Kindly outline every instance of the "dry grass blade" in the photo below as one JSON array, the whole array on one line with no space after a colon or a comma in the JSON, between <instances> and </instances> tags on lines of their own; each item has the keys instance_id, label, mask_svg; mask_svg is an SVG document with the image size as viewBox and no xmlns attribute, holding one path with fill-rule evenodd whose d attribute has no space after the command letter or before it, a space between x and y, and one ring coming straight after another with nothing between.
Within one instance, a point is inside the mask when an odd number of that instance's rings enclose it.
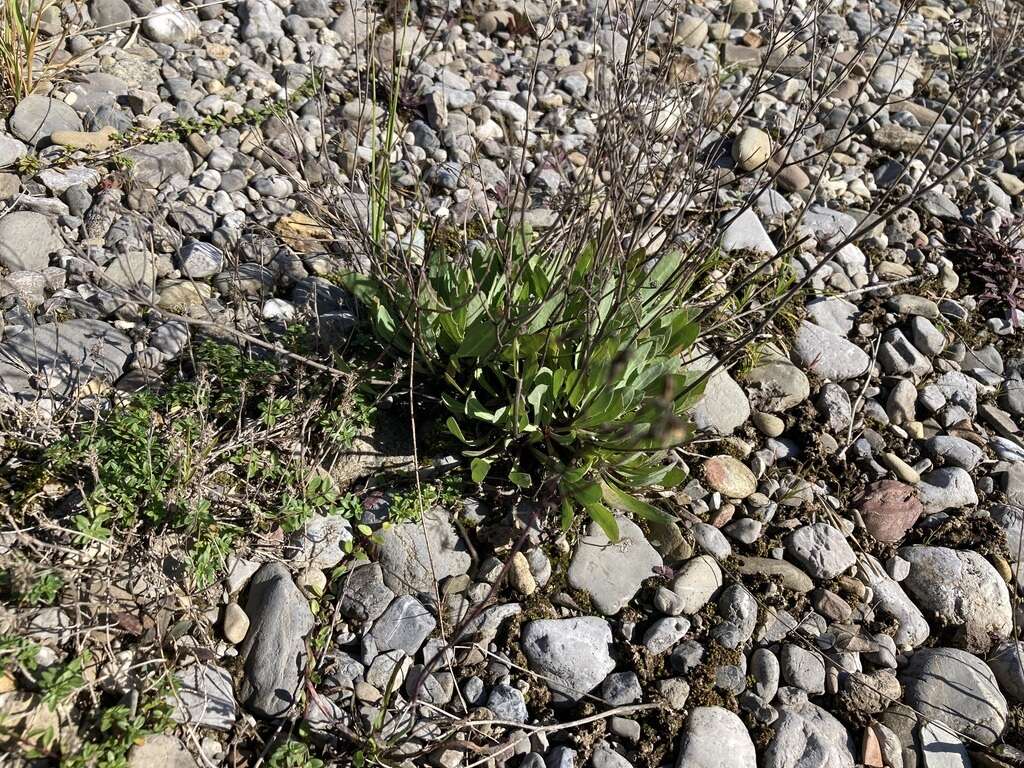
<instances>
[{"instance_id":1,"label":"dry grass blade","mask_svg":"<svg viewBox=\"0 0 1024 768\"><path fill-rule=\"evenodd\" d=\"M46 32L44 26L50 16L60 17L60 7L52 0L0 0L0 75L3 79L3 96L19 101L32 93L72 64L74 60L61 58L65 36L63 31L51 35Z\"/></svg>"}]
</instances>

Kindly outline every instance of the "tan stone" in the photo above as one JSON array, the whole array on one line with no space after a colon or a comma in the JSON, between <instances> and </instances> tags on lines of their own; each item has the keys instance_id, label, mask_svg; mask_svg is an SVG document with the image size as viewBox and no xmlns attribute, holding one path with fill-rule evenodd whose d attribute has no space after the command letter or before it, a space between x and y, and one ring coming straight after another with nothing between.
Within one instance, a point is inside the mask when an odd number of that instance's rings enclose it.
<instances>
[{"instance_id":1,"label":"tan stone","mask_svg":"<svg viewBox=\"0 0 1024 768\"><path fill-rule=\"evenodd\" d=\"M104 151L113 147L117 132L115 128L109 126L102 129L90 132L82 131L69 131L65 130L55 131L51 136L51 141L55 144L75 149L82 149L92 151Z\"/></svg>"},{"instance_id":2,"label":"tan stone","mask_svg":"<svg viewBox=\"0 0 1024 768\"><path fill-rule=\"evenodd\" d=\"M299 252L306 252L323 251L326 245L325 241L330 237L330 230L320 224L306 213L296 211L279 219L275 226L275 230L290 247Z\"/></svg>"},{"instance_id":3,"label":"tan stone","mask_svg":"<svg viewBox=\"0 0 1024 768\"><path fill-rule=\"evenodd\" d=\"M225 606L222 623L224 636L227 641L233 644L241 643L244 639L249 629L250 621L247 615L241 607L236 602L231 602Z\"/></svg>"},{"instance_id":4,"label":"tan stone","mask_svg":"<svg viewBox=\"0 0 1024 768\"><path fill-rule=\"evenodd\" d=\"M752 171L764 165L771 158L771 140L767 133L757 128L747 127L739 135L733 143L732 148L733 159L743 171Z\"/></svg>"},{"instance_id":5,"label":"tan stone","mask_svg":"<svg viewBox=\"0 0 1024 768\"><path fill-rule=\"evenodd\" d=\"M536 591L537 587L536 581L530 569L529 562L523 553L517 551L511 560L509 574L509 579L512 586L515 590L524 596L530 596Z\"/></svg>"},{"instance_id":6,"label":"tan stone","mask_svg":"<svg viewBox=\"0 0 1024 768\"><path fill-rule=\"evenodd\" d=\"M212 290L209 285L185 280L167 280L158 287L159 298L157 304L162 308L171 310L181 307L190 307L202 304L212 297Z\"/></svg>"}]
</instances>

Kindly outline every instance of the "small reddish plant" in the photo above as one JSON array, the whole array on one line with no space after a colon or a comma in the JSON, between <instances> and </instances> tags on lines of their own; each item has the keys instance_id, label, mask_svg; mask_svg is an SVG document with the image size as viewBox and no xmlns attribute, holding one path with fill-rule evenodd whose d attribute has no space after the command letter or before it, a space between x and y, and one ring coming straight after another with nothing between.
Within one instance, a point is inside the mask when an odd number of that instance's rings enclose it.
<instances>
[{"instance_id":1,"label":"small reddish plant","mask_svg":"<svg viewBox=\"0 0 1024 768\"><path fill-rule=\"evenodd\" d=\"M958 226L950 239L951 250L950 257L959 273L965 275L968 285L982 306L992 310L1006 312L1014 327L1020 327L1020 316L1024 311L1024 222L1018 221L995 232L981 225L966 224Z\"/></svg>"}]
</instances>

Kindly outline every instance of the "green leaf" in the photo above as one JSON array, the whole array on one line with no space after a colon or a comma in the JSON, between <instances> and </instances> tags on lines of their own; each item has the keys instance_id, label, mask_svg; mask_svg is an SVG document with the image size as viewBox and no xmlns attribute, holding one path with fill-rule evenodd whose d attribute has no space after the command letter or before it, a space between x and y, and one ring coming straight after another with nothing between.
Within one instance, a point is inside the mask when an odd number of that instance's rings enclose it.
<instances>
[{"instance_id":1,"label":"green leaf","mask_svg":"<svg viewBox=\"0 0 1024 768\"><path fill-rule=\"evenodd\" d=\"M574 485L582 481L592 466L592 462L587 462L586 464L580 467L574 468L566 471L563 477L564 482L570 486Z\"/></svg>"},{"instance_id":2,"label":"green leaf","mask_svg":"<svg viewBox=\"0 0 1024 768\"><path fill-rule=\"evenodd\" d=\"M696 340L699 334L699 326L697 323L688 321L688 317L685 313L681 315L683 320L678 326L673 328L669 349L677 354L682 351L690 347Z\"/></svg>"},{"instance_id":3,"label":"green leaf","mask_svg":"<svg viewBox=\"0 0 1024 768\"><path fill-rule=\"evenodd\" d=\"M567 531L571 524L574 514L574 509L572 503L567 497L563 497L561 503L561 527L563 531Z\"/></svg>"},{"instance_id":4,"label":"green leaf","mask_svg":"<svg viewBox=\"0 0 1024 768\"><path fill-rule=\"evenodd\" d=\"M478 484L482 483L489 471L492 463L489 459L477 458L471 461L471 476L474 482Z\"/></svg>"},{"instance_id":5,"label":"green leaf","mask_svg":"<svg viewBox=\"0 0 1024 768\"><path fill-rule=\"evenodd\" d=\"M655 486L671 487L679 482L669 484L669 478L674 479L679 471L677 467L670 465L661 466L649 461L641 465L634 467L627 467L621 466L616 468L616 474L627 480L631 487L640 488Z\"/></svg>"},{"instance_id":6,"label":"green leaf","mask_svg":"<svg viewBox=\"0 0 1024 768\"><path fill-rule=\"evenodd\" d=\"M564 297L561 293L557 293L544 301L531 319L526 329L526 333L531 334L537 333L545 329L556 309L564 302Z\"/></svg>"},{"instance_id":7,"label":"green leaf","mask_svg":"<svg viewBox=\"0 0 1024 768\"><path fill-rule=\"evenodd\" d=\"M673 520L671 516L650 504L623 491L615 486L609 481L604 481L601 486L604 500L615 508L653 522L667 523Z\"/></svg>"},{"instance_id":8,"label":"green leaf","mask_svg":"<svg viewBox=\"0 0 1024 768\"><path fill-rule=\"evenodd\" d=\"M528 474L514 469L509 471L509 480L517 486L521 488L529 488L532 483L532 477Z\"/></svg>"},{"instance_id":9,"label":"green leaf","mask_svg":"<svg viewBox=\"0 0 1024 768\"><path fill-rule=\"evenodd\" d=\"M670 251L664 255L650 271L647 282L650 287L657 291L664 286L666 282L673 276L681 264L683 258L681 252L677 251Z\"/></svg>"},{"instance_id":10,"label":"green leaf","mask_svg":"<svg viewBox=\"0 0 1024 768\"><path fill-rule=\"evenodd\" d=\"M474 393L471 392L467 398L465 405L465 412L468 416L492 423L496 421L496 416L484 408ZM498 410L503 410L504 408Z\"/></svg>"},{"instance_id":11,"label":"green leaf","mask_svg":"<svg viewBox=\"0 0 1024 768\"><path fill-rule=\"evenodd\" d=\"M548 384L541 383L536 385L527 397L527 401L532 407L535 415L539 421L542 415L542 407L544 396L548 390Z\"/></svg>"},{"instance_id":12,"label":"green leaf","mask_svg":"<svg viewBox=\"0 0 1024 768\"><path fill-rule=\"evenodd\" d=\"M588 273L594 261L596 250L596 241L591 239L584 247L578 256L573 271L573 281L577 282Z\"/></svg>"},{"instance_id":13,"label":"green leaf","mask_svg":"<svg viewBox=\"0 0 1024 768\"><path fill-rule=\"evenodd\" d=\"M367 304L380 299L381 292L379 282L363 274L355 272L348 272L339 275L339 283L357 298L362 303Z\"/></svg>"},{"instance_id":14,"label":"green leaf","mask_svg":"<svg viewBox=\"0 0 1024 768\"><path fill-rule=\"evenodd\" d=\"M584 507L587 512L590 516L601 528L607 537L612 542L617 542L620 536L617 522L612 512L602 504L596 503Z\"/></svg>"},{"instance_id":15,"label":"green leaf","mask_svg":"<svg viewBox=\"0 0 1024 768\"><path fill-rule=\"evenodd\" d=\"M587 483L574 486L571 489L571 493L578 502L585 507L590 505L599 503L603 497L601 487L596 483Z\"/></svg>"},{"instance_id":16,"label":"green leaf","mask_svg":"<svg viewBox=\"0 0 1024 768\"><path fill-rule=\"evenodd\" d=\"M597 307L597 312L591 324L592 331L596 334L604 323L616 303L616 292L615 281L609 276L602 288L601 297Z\"/></svg>"},{"instance_id":17,"label":"green leaf","mask_svg":"<svg viewBox=\"0 0 1024 768\"><path fill-rule=\"evenodd\" d=\"M470 444L464 435L458 423L453 417L449 417L446 421L446 425L450 433L463 443Z\"/></svg>"},{"instance_id":18,"label":"green leaf","mask_svg":"<svg viewBox=\"0 0 1024 768\"><path fill-rule=\"evenodd\" d=\"M438 318L441 328L445 333L450 341L456 345L460 345L464 342L465 328L459 322L458 315L453 311L448 313L442 313Z\"/></svg>"},{"instance_id":19,"label":"green leaf","mask_svg":"<svg viewBox=\"0 0 1024 768\"><path fill-rule=\"evenodd\" d=\"M391 315L382 303L377 302L374 307L374 323L377 333L386 337L395 337L397 334L397 327Z\"/></svg>"},{"instance_id":20,"label":"green leaf","mask_svg":"<svg viewBox=\"0 0 1024 768\"><path fill-rule=\"evenodd\" d=\"M553 372L551 390L552 398L557 401L562 392L563 384L566 379L567 373L566 369L559 367Z\"/></svg>"},{"instance_id":21,"label":"green leaf","mask_svg":"<svg viewBox=\"0 0 1024 768\"><path fill-rule=\"evenodd\" d=\"M676 466L662 479L661 484L664 488L672 488L677 486L686 480L688 476L688 473L680 467Z\"/></svg>"},{"instance_id":22,"label":"green leaf","mask_svg":"<svg viewBox=\"0 0 1024 768\"><path fill-rule=\"evenodd\" d=\"M480 317L466 330L465 337L455 353L454 358L480 358L485 356L493 350L498 344L498 338L497 329L493 322L487 317Z\"/></svg>"}]
</instances>

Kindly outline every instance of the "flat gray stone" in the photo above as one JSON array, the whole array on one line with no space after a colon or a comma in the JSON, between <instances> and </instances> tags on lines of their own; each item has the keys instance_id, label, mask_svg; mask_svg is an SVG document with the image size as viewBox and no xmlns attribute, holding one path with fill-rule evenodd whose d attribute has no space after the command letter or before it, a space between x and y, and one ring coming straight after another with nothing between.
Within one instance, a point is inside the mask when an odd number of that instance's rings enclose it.
<instances>
[{"instance_id":1,"label":"flat gray stone","mask_svg":"<svg viewBox=\"0 0 1024 768\"><path fill-rule=\"evenodd\" d=\"M810 320L820 326L832 332L845 338L853 329L855 322L855 317L860 312L856 305L844 299L837 297L815 298L806 304L805 309Z\"/></svg>"},{"instance_id":2,"label":"flat gray stone","mask_svg":"<svg viewBox=\"0 0 1024 768\"><path fill-rule=\"evenodd\" d=\"M9 125L12 133L18 138L33 146L44 145L55 131L81 131L83 127L82 120L72 107L61 101L33 93L20 101L9 119Z\"/></svg>"},{"instance_id":3,"label":"flat gray stone","mask_svg":"<svg viewBox=\"0 0 1024 768\"><path fill-rule=\"evenodd\" d=\"M285 18L284 12L271 0L245 0L239 7L242 24L240 31L242 38L246 40L258 39L271 42L281 39L285 34L281 24Z\"/></svg>"},{"instance_id":4,"label":"flat gray stone","mask_svg":"<svg viewBox=\"0 0 1024 768\"><path fill-rule=\"evenodd\" d=\"M97 27L103 28L115 25L125 24L131 20L133 16L130 6L123 0L92 0L89 4L89 16Z\"/></svg>"},{"instance_id":5,"label":"flat gray stone","mask_svg":"<svg viewBox=\"0 0 1024 768\"><path fill-rule=\"evenodd\" d=\"M856 563L856 555L843 534L837 529L827 523L816 523L798 528L786 540L786 550L803 568L811 577L827 580L837 576Z\"/></svg>"},{"instance_id":6,"label":"flat gray stone","mask_svg":"<svg viewBox=\"0 0 1024 768\"><path fill-rule=\"evenodd\" d=\"M158 7L144 17L141 28L148 39L168 45L187 42L197 36L200 31L199 23L186 13L177 4L171 3Z\"/></svg>"},{"instance_id":7,"label":"flat gray stone","mask_svg":"<svg viewBox=\"0 0 1024 768\"><path fill-rule=\"evenodd\" d=\"M999 739L1005 728L1008 715L1008 706L992 672L981 659L963 650L952 648L929 648L916 651L899 677L904 686L904 702L928 718L939 721L950 728L989 746Z\"/></svg>"},{"instance_id":8,"label":"flat gray stone","mask_svg":"<svg viewBox=\"0 0 1024 768\"><path fill-rule=\"evenodd\" d=\"M50 323L29 328L0 343L0 391L6 391L16 396L30 396L38 392L32 381L45 377L49 394L59 397L64 397L94 379L110 382L120 376L131 349L129 338L106 322L90 319L76 319L57 323Z\"/></svg>"},{"instance_id":9,"label":"flat gray stone","mask_svg":"<svg viewBox=\"0 0 1024 768\"><path fill-rule=\"evenodd\" d=\"M716 560L711 555L702 555L691 559L681 566L672 584L671 590L675 595L674 607L681 613L691 615L700 611L721 587L723 583L722 571Z\"/></svg>"},{"instance_id":10,"label":"flat gray stone","mask_svg":"<svg viewBox=\"0 0 1024 768\"><path fill-rule=\"evenodd\" d=\"M409 595L404 595L396 598L375 623L371 635L379 652L401 649L412 658L436 626L436 620L429 610L415 598Z\"/></svg>"},{"instance_id":11,"label":"flat gray stone","mask_svg":"<svg viewBox=\"0 0 1024 768\"><path fill-rule=\"evenodd\" d=\"M748 419L751 413L750 404L744 391L724 368L718 368L707 380L702 398L693 408L690 414L695 426L700 430L713 432L720 435L730 435ZM694 372L705 372L716 362L713 358L707 357L689 366Z\"/></svg>"},{"instance_id":12,"label":"flat gray stone","mask_svg":"<svg viewBox=\"0 0 1024 768\"><path fill-rule=\"evenodd\" d=\"M40 271L49 266L50 256L62 247L64 243L50 219L39 213L28 211L17 211L0 217L0 264L10 271Z\"/></svg>"},{"instance_id":13,"label":"flat gray stone","mask_svg":"<svg viewBox=\"0 0 1024 768\"><path fill-rule=\"evenodd\" d=\"M302 529L295 532L291 538L290 551L293 560L304 568L331 569L338 565L345 556L344 544L352 540L351 524L343 517L337 515L329 516L314 513L303 525Z\"/></svg>"},{"instance_id":14,"label":"flat gray stone","mask_svg":"<svg viewBox=\"0 0 1024 768\"><path fill-rule=\"evenodd\" d=\"M379 563L374 562L356 566L342 579L343 591L339 599L339 612L347 618L362 622L376 620L388 607L396 595L384 582L382 570Z\"/></svg>"},{"instance_id":15,"label":"flat gray stone","mask_svg":"<svg viewBox=\"0 0 1024 768\"><path fill-rule=\"evenodd\" d=\"M824 659L818 651L806 649L801 645L787 643L782 646L780 657L780 666L782 677L787 683L805 691L811 696L824 694L825 688L826 668Z\"/></svg>"},{"instance_id":16,"label":"flat gray stone","mask_svg":"<svg viewBox=\"0 0 1024 768\"><path fill-rule=\"evenodd\" d=\"M305 676L306 654L305 638L312 630L315 623L306 598L295 585L286 567L279 562L264 564L251 579L245 609L250 621L250 628L239 654L243 660L243 674L239 692L240 700L246 708L261 717L274 718L286 716L297 702Z\"/></svg>"},{"instance_id":17,"label":"flat gray stone","mask_svg":"<svg viewBox=\"0 0 1024 768\"><path fill-rule=\"evenodd\" d=\"M792 351L795 362L806 371L834 381L842 381L860 376L868 370L870 359L866 352L841 336L823 327L803 320L797 332Z\"/></svg>"},{"instance_id":18,"label":"flat gray stone","mask_svg":"<svg viewBox=\"0 0 1024 768\"><path fill-rule=\"evenodd\" d=\"M494 714L496 719L517 723L525 723L528 717L528 709L522 692L518 689L506 684L497 684L490 692L487 699L486 706Z\"/></svg>"},{"instance_id":19,"label":"flat gray stone","mask_svg":"<svg viewBox=\"0 0 1024 768\"><path fill-rule=\"evenodd\" d=\"M919 351L903 333L899 328L891 328L883 333L882 339L877 358L883 370L888 374L894 376L910 376L919 381L932 371L931 361Z\"/></svg>"},{"instance_id":20,"label":"flat gray stone","mask_svg":"<svg viewBox=\"0 0 1024 768\"><path fill-rule=\"evenodd\" d=\"M157 273L155 259L152 254L139 251L119 254L104 267L101 273L100 285L108 290L117 289L125 291L136 291L151 294L155 291L156 277Z\"/></svg>"},{"instance_id":21,"label":"flat gray stone","mask_svg":"<svg viewBox=\"0 0 1024 768\"><path fill-rule=\"evenodd\" d=\"M227 670L212 664L194 663L178 673L179 686L173 699L175 706L174 719L180 723L225 731L230 730L236 719L236 706L231 675Z\"/></svg>"},{"instance_id":22,"label":"flat gray stone","mask_svg":"<svg viewBox=\"0 0 1024 768\"><path fill-rule=\"evenodd\" d=\"M875 610L896 620L898 627L893 639L898 646L905 649L917 647L926 641L930 634L930 628L925 617L899 584L890 577L878 561L873 556L865 554L858 570L862 581L873 590Z\"/></svg>"},{"instance_id":23,"label":"flat gray stone","mask_svg":"<svg viewBox=\"0 0 1024 768\"><path fill-rule=\"evenodd\" d=\"M916 316L910 320L911 340L920 352L931 357L939 355L945 348L947 341L945 336L928 318Z\"/></svg>"},{"instance_id":24,"label":"flat gray stone","mask_svg":"<svg viewBox=\"0 0 1024 768\"><path fill-rule=\"evenodd\" d=\"M639 701L643 695L643 691L636 673L631 671L612 673L607 677L602 685L600 697L613 706L624 706Z\"/></svg>"},{"instance_id":25,"label":"flat gray stone","mask_svg":"<svg viewBox=\"0 0 1024 768\"><path fill-rule=\"evenodd\" d=\"M735 649L743 646L753 634L757 624L758 614L758 602L742 584L734 584L722 590L717 602L719 621L712 629L712 636L726 648Z\"/></svg>"},{"instance_id":26,"label":"flat gray stone","mask_svg":"<svg viewBox=\"0 0 1024 768\"><path fill-rule=\"evenodd\" d=\"M164 142L153 144L146 144L132 149L125 153L132 164L132 181L142 187L158 190L173 176L190 177L194 169L190 154L183 144L176 142Z\"/></svg>"},{"instance_id":27,"label":"flat gray stone","mask_svg":"<svg viewBox=\"0 0 1024 768\"><path fill-rule=\"evenodd\" d=\"M769 648L757 648L751 656L750 671L755 681L753 690L764 702L771 702L775 697L780 682L781 668L778 659Z\"/></svg>"},{"instance_id":28,"label":"flat gray stone","mask_svg":"<svg viewBox=\"0 0 1024 768\"><path fill-rule=\"evenodd\" d=\"M397 594L431 594L437 581L467 572L471 562L470 556L449 520L448 513L439 507L424 513L424 521L398 524L382 534L380 546L380 558L385 584Z\"/></svg>"},{"instance_id":29,"label":"flat gray stone","mask_svg":"<svg viewBox=\"0 0 1024 768\"><path fill-rule=\"evenodd\" d=\"M617 542L611 542L597 523L591 523L585 536L581 537L568 570L568 582L573 588L587 592L596 608L606 615L612 615L618 612L633 598L644 580L654 575L654 568L663 564L662 558L646 539L638 526L627 518L620 515L617 519L620 536Z\"/></svg>"},{"instance_id":30,"label":"flat gray stone","mask_svg":"<svg viewBox=\"0 0 1024 768\"><path fill-rule=\"evenodd\" d=\"M412 659L401 650L395 649L380 653L375 657L366 673L366 682L383 692L400 690L412 666Z\"/></svg>"},{"instance_id":31,"label":"flat gray stone","mask_svg":"<svg viewBox=\"0 0 1024 768\"><path fill-rule=\"evenodd\" d=\"M748 208L737 215L734 213L726 214L723 220L725 224L721 239L721 249L725 252L750 252L769 256L773 256L777 253L777 249L757 215L752 209Z\"/></svg>"},{"instance_id":32,"label":"flat gray stone","mask_svg":"<svg viewBox=\"0 0 1024 768\"><path fill-rule=\"evenodd\" d=\"M755 747L745 725L738 715L721 707L695 707L687 719L682 732L675 764L676 768L757 768Z\"/></svg>"},{"instance_id":33,"label":"flat gray stone","mask_svg":"<svg viewBox=\"0 0 1024 768\"><path fill-rule=\"evenodd\" d=\"M919 606L935 615L944 623L951 626L963 626L970 637L981 638L991 635L1005 639L1011 631L1013 624L1009 593L1006 584L992 565L976 552L955 550L943 547L911 546L899 550L900 556L911 564L910 575L901 583Z\"/></svg>"},{"instance_id":34,"label":"flat gray stone","mask_svg":"<svg viewBox=\"0 0 1024 768\"><path fill-rule=\"evenodd\" d=\"M957 509L978 504L978 498L973 480L968 472L958 467L944 467L922 475L921 483L917 486L919 497L927 513L935 513L950 509Z\"/></svg>"},{"instance_id":35,"label":"flat gray stone","mask_svg":"<svg viewBox=\"0 0 1024 768\"><path fill-rule=\"evenodd\" d=\"M779 717L772 725L773 736L762 756L762 768L854 768L853 745L852 738L843 725L829 713L812 703L779 706Z\"/></svg>"},{"instance_id":36,"label":"flat gray stone","mask_svg":"<svg viewBox=\"0 0 1024 768\"><path fill-rule=\"evenodd\" d=\"M932 458L948 466L959 467L967 471L972 471L984 457L984 453L981 448L969 441L959 437L947 435L937 435L928 439L925 443L925 447Z\"/></svg>"},{"instance_id":37,"label":"flat gray stone","mask_svg":"<svg viewBox=\"0 0 1024 768\"><path fill-rule=\"evenodd\" d=\"M1019 702L1024 702L1024 641L1009 640L998 647L988 660L988 665L992 670L1001 690L1010 697Z\"/></svg>"},{"instance_id":38,"label":"flat gray stone","mask_svg":"<svg viewBox=\"0 0 1024 768\"><path fill-rule=\"evenodd\" d=\"M973 768L967 749L961 740L940 723L926 721L921 724L920 731L921 756L924 762L924 768Z\"/></svg>"},{"instance_id":39,"label":"flat gray stone","mask_svg":"<svg viewBox=\"0 0 1024 768\"><path fill-rule=\"evenodd\" d=\"M8 135L0 135L0 168L13 165L22 157L28 153L28 149L25 144Z\"/></svg>"},{"instance_id":40,"label":"flat gray stone","mask_svg":"<svg viewBox=\"0 0 1024 768\"><path fill-rule=\"evenodd\" d=\"M832 209L820 204L812 204L806 209L800 223L812 231L818 240L824 242L838 240L852 233L857 228L857 221L851 215Z\"/></svg>"},{"instance_id":41,"label":"flat gray stone","mask_svg":"<svg viewBox=\"0 0 1024 768\"><path fill-rule=\"evenodd\" d=\"M1019 587L1024 587L1024 568L1021 564L1024 560L1024 508L1012 504L1010 505L994 505L990 511L992 517L1003 529L1006 535L1008 555Z\"/></svg>"},{"instance_id":42,"label":"flat gray stone","mask_svg":"<svg viewBox=\"0 0 1024 768\"><path fill-rule=\"evenodd\" d=\"M128 756L128 768L150 768L157 765L163 768L196 768L197 763L188 750L177 737L168 734L156 733L145 737L141 742L132 746Z\"/></svg>"},{"instance_id":43,"label":"flat gray stone","mask_svg":"<svg viewBox=\"0 0 1024 768\"><path fill-rule=\"evenodd\" d=\"M665 617L655 621L643 635L643 644L651 653L656 654L664 653L677 644L689 631L691 625L687 619L679 617Z\"/></svg>"},{"instance_id":44,"label":"flat gray stone","mask_svg":"<svg viewBox=\"0 0 1024 768\"><path fill-rule=\"evenodd\" d=\"M66 168L48 168L41 170L36 177L51 191L58 196L62 195L71 187L80 185L90 189L100 182L100 174L95 169L81 166L74 166Z\"/></svg>"},{"instance_id":45,"label":"flat gray stone","mask_svg":"<svg viewBox=\"0 0 1024 768\"><path fill-rule=\"evenodd\" d=\"M754 574L760 574L772 577L779 577L786 588L794 591L803 593L811 591L814 587L813 581L805 572L795 565L786 561L771 558L739 556L735 559L738 572L745 575Z\"/></svg>"},{"instance_id":46,"label":"flat gray stone","mask_svg":"<svg viewBox=\"0 0 1024 768\"><path fill-rule=\"evenodd\" d=\"M192 240L182 245L178 252L177 257L182 273L191 278L199 279L214 276L223 270L225 258L222 250L209 243Z\"/></svg>"},{"instance_id":47,"label":"flat gray stone","mask_svg":"<svg viewBox=\"0 0 1024 768\"><path fill-rule=\"evenodd\" d=\"M532 621L523 626L520 644L531 670L543 676L549 688L570 701L577 701L599 685L615 666L608 650L613 638L608 622L596 615L563 619L548 619Z\"/></svg>"},{"instance_id":48,"label":"flat gray stone","mask_svg":"<svg viewBox=\"0 0 1024 768\"><path fill-rule=\"evenodd\" d=\"M742 378L745 383L755 389L751 394L751 403L759 410L770 412L783 412L806 400L810 393L810 385L806 374L788 360L775 358L766 360L748 371Z\"/></svg>"}]
</instances>

